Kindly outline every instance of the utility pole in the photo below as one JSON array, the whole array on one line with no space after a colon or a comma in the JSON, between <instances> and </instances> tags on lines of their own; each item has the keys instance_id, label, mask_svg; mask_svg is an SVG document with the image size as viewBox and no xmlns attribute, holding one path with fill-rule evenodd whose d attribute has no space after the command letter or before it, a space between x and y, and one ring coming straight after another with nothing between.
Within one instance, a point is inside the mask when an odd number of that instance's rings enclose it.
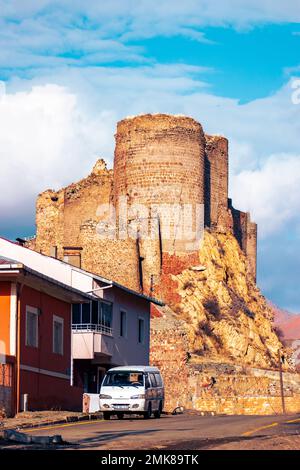
<instances>
[{"instance_id":1,"label":"utility pole","mask_svg":"<svg viewBox=\"0 0 300 470\"><path fill-rule=\"evenodd\" d=\"M280 387L281 395L282 409L282 413L285 414L286 414L285 403L284 393L283 380L282 361L283 359L284 361L284 356L281 355L281 351L279 349L278 352L279 367L280 381Z\"/></svg>"}]
</instances>

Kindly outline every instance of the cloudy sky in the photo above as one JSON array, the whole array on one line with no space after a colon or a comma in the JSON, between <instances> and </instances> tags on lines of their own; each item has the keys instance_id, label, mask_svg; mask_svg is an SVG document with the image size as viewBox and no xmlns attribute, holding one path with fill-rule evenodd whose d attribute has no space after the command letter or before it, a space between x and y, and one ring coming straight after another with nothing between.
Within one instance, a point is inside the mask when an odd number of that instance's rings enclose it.
<instances>
[{"instance_id":1,"label":"cloudy sky","mask_svg":"<svg viewBox=\"0 0 300 470\"><path fill-rule=\"evenodd\" d=\"M100 156L112 162L116 121L128 115L150 112L161 112L187 114L200 121L206 132L226 135L230 141L230 194L238 208L251 211L252 217L259 225L258 283L266 295L279 306L300 313L300 196L300 0L183 0L83 0L0 0L0 235L11 238L34 235L34 206L36 195L47 188L58 188L88 174L96 158Z\"/></svg>"}]
</instances>

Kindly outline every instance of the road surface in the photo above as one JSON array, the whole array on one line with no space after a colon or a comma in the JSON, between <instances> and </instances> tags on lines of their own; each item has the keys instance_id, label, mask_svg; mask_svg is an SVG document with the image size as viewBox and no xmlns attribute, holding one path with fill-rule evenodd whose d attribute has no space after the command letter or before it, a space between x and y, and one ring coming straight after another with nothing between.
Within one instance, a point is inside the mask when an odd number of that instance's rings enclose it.
<instances>
[{"instance_id":1,"label":"road surface","mask_svg":"<svg viewBox=\"0 0 300 470\"><path fill-rule=\"evenodd\" d=\"M25 431L34 435L49 435L60 434L67 443L65 448L70 449L95 450L126 450L149 449L197 450L206 449L252 449L259 448L266 449L278 448L282 444L283 448L300 448L300 415L288 416L203 416L187 413L178 416L165 415L158 419L145 420L141 418L124 418L124 420L111 419L110 421L89 421L52 426Z\"/></svg>"}]
</instances>

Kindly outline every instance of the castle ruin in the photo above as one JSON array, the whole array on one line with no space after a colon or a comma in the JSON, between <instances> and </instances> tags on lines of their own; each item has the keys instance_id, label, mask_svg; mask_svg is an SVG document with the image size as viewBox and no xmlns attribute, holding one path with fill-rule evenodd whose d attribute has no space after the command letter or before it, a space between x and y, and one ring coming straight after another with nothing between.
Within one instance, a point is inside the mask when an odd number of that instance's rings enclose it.
<instances>
[{"instance_id":1,"label":"castle ruin","mask_svg":"<svg viewBox=\"0 0 300 470\"><path fill-rule=\"evenodd\" d=\"M235 236L247 259L249 276L256 278L256 256L257 228L255 223L251 222L249 214L234 209L228 195L228 141L225 137L205 135L200 123L189 117L160 114L147 114L122 120L117 125L115 154L113 170L108 170L104 161L99 159L89 177L58 191L47 190L38 197L36 220L37 230L36 237L29 245L39 252L56 257L113 280L135 290L156 296L167 302L171 301L169 279L171 274L176 274L185 268L199 264L198 252L201 247L201 227L217 233L230 233ZM189 225L191 237L178 236L178 221L184 217ZM144 236L142 228L149 228L151 235ZM136 236L123 236L127 228ZM168 236L164 236L163 231L167 224L169 231ZM115 223L111 221L112 211L115 216ZM181 208L187 211L184 216Z\"/></svg>"},{"instance_id":2,"label":"castle ruin","mask_svg":"<svg viewBox=\"0 0 300 470\"><path fill-rule=\"evenodd\" d=\"M205 135L200 124L192 118L162 114L149 114L123 119L117 127L113 170L108 169L104 160L98 160L89 176L58 191L48 190L38 196L36 216L37 236L26 243L29 248L62 260L164 301L165 307L151 306L150 362L160 368L166 385L166 409L170 411L179 405L207 412L237 414L267 414L281 407L278 373L278 353L283 347L272 324L273 314L268 304L256 285L256 261L257 227L250 219L250 215L234 208L228 196L228 141L225 137ZM300 410L299 377L289 373L291 365L287 362L284 366L287 403L290 410ZM216 378L217 386L207 387L212 377Z\"/></svg>"}]
</instances>

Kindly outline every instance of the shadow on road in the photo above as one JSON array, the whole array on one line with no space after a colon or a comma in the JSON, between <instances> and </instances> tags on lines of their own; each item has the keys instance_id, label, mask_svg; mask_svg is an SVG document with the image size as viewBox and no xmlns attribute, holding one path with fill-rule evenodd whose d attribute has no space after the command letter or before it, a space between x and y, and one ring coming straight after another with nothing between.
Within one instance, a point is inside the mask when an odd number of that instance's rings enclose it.
<instances>
[{"instance_id":1,"label":"shadow on road","mask_svg":"<svg viewBox=\"0 0 300 470\"><path fill-rule=\"evenodd\" d=\"M71 443L67 444L67 448L72 449L77 449L79 448L83 450L88 449L94 447L101 448L101 444L106 444L112 441L117 441L121 439L129 437L134 439L134 436L139 435L146 435L150 433L156 433L160 431L157 429L151 429L134 431L131 429L126 430L119 431L109 432L102 432L104 431L94 432L95 436L86 438L85 439L81 439L76 443Z\"/></svg>"}]
</instances>

